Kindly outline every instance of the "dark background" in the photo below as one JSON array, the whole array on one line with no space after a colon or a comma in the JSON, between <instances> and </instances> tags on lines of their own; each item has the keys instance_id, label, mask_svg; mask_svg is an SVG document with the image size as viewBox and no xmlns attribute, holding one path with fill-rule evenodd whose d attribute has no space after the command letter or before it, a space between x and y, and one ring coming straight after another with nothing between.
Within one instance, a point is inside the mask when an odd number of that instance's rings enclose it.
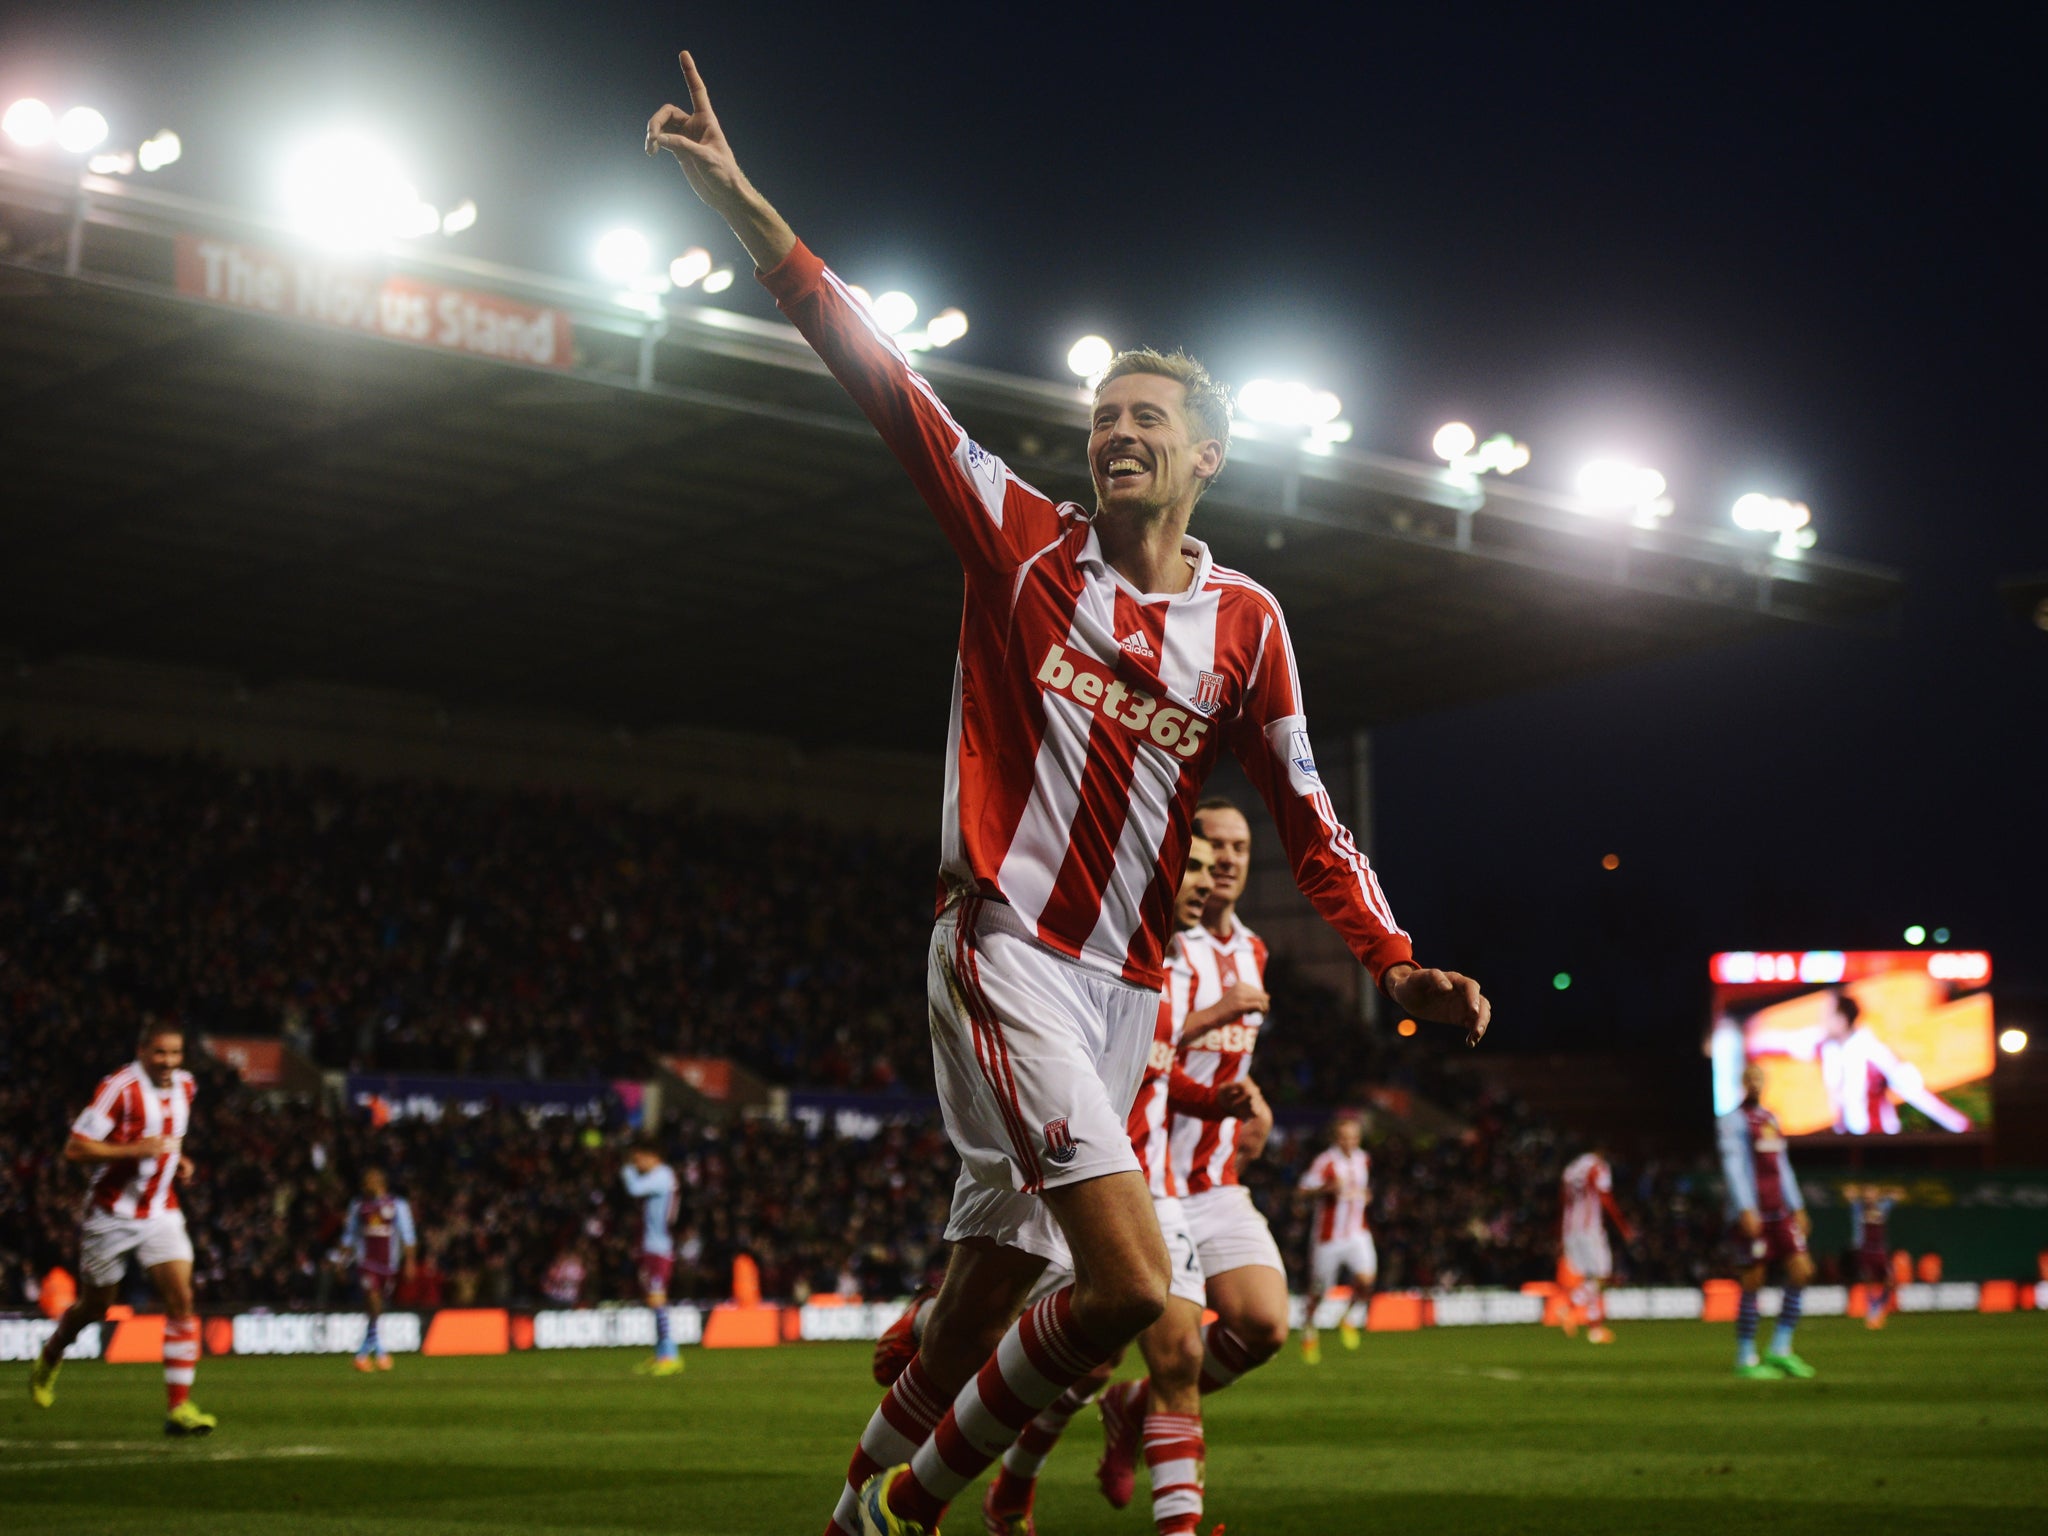
<instances>
[{"instance_id":1,"label":"dark background","mask_svg":"<svg viewBox=\"0 0 2048 1536\"><path fill-rule=\"evenodd\" d=\"M1301 377L1339 392L1362 447L1424 459L1433 428L1453 415L1531 443L1530 482L1562 488L1596 452L1637 457L1669 475L1681 522L1720 525L1735 494L1754 488L1810 501L1823 550L1898 568L1909 582L1899 623L1883 635L1803 632L1401 724L1378 733L1378 864L1423 953L1482 975L1501 1004L1500 1047L1689 1047L1703 1022L1706 954L1717 948L1891 947L1914 921L1995 953L2001 993L2048 987L2042 795L2048 640L1998 607L1998 577L2048 568L2048 516L2038 504L2041 160L2025 34L1959 6L1903 18L1864 8L1737 13L1300 8L501 4L455 7L79 3L0 21L0 96L98 104L122 142L175 126L187 154L157 185L247 207L275 207L278 163L294 138L342 120L380 129L440 206L474 195L483 219L452 248L529 268L581 274L596 234L616 223L739 255L673 169L638 154L645 116L682 92L673 49L693 48L744 165L803 235L850 279L969 312L961 360L1054 378L1075 335L1188 346L1226 378ZM718 302L768 315L766 297L743 281Z\"/></svg>"}]
</instances>

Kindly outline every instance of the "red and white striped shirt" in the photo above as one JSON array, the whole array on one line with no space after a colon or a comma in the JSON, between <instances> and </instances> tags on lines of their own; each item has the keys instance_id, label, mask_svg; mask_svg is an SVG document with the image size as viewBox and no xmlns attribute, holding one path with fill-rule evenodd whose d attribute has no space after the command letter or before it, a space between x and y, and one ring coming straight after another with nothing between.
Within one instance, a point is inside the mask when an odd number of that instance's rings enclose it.
<instances>
[{"instance_id":1,"label":"red and white striped shirt","mask_svg":"<svg viewBox=\"0 0 2048 1536\"><path fill-rule=\"evenodd\" d=\"M1362 1147L1346 1152L1335 1146L1323 1149L1303 1176L1298 1188L1316 1194L1315 1241L1320 1244L1346 1241L1366 1231L1369 1190L1369 1156Z\"/></svg>"},{"instance_id":2,"label":"red and white striped shirt","mask_svg":"<svg viewBox=\"0 0 2048 1536\"><path fill-rule=\"evenodd\" d=\"M761 279L906 469L962 562L967 582L952 697L942 835L941 906L968 890L1006 901L1049 946L1096 968L1157 989L1197 798L1221 744L1228 743L1272 811L1300 884L1373 975L1413 956L1370 867L1337 817L1314 766L1291 646L1277 600L1248 578L1214 564L1204 544L1183 540L1194 578L1181 594L1138 593L1103 557L1089 512L1045 497L969 437L836 275L802 244Z\"/></svg>"},{"instance_id":3,"label":"red and white striped shirt","mask_svg":"<svg viewBox=\"0 0 2048 1536\"><path fill-rule=\"evenodd\" d=\"M98 1166L87 1194L87 1206L122 1217L147 1218L178 1209L175 1175L197 1085L191 1073L175 1070L167 1087L157 1088L140 1062L133 1062L101 1081L92 1100L71 1126L72 1134L96 1141L123 1145L149 1137L165 1137L168 1144L159 1156L132 1161L107 1162Z\"/></svg>"},{"instance_id":4,"label":"red and white striped shirt","mask_svg":"<svg viewBox=\"0 0 2048 1536\"><path fill-rule=\"evenodd\" d=\"M1569 1163L1562 1176L1562 1234L1567 1241L1577 1238L1596 1238L1604 1236L1603 1211L1611 1201L1612 1176L1609 1164L1595 1153L1586 1152Z\"/></svg>"},{"instance_id":5,"label":"red and white striped shirt","mask_svg":"<svg viewBox=\"0 0 2048 1536\"><path fill-rule=\"evenodd\" d=\"M1176 1058L1174 1043L1187 1016L1194 978L1186 960L1182 935L1176 935L1167 952L1167 978L1161 994L1157 1025L1147 1065L1127 1122L1133 1149L1154 1198L1175 1197L1182 1191L1173 1173L1168 1146L1170 1120L1169 1099Z\"/></svg>"},{"instance_id":6,"label":"red and white striped shirt","mask_svg":"<svg viewBox=\"0 0 2048 1536\"><path fill-rule=\"evenodd\" d=\"M1239 980L1262 988L1268 953L1265 942L1240 921L1234 921L1230 938L1220 939L1201 926L1184 935L1184 946L1195 981L1190 1013L1213 1005ZM1238 1183L1236 1154L1242 1122L1234 1117L1211 1121L1176 1115L1171 1134L1173 1168L1185 1194L1195 1195L1213 1187ZM1217 1087L1249 1077L1253 1051L1266 1016L1254 1011L1214 1030L1179 1052L1181 1068L1195 1082Z\"/></svg>"}]
</instances>

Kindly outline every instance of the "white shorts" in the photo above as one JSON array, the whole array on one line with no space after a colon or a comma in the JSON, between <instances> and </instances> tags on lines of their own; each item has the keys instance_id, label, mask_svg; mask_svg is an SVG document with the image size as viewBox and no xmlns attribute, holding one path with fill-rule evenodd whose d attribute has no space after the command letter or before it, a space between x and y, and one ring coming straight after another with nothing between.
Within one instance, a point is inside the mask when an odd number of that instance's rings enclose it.
<instances>
[{"instance_id":1,"label":"white shorts","mask_svg":"<svg viewBox=\"0 0 2048 1536\"><path fill-rule=\"evenodd\" d=\"M1611 1276L1613 1264L1610 1246L1604 1230L1594 1233L1576 1233L1566 1235L1563 1246L1565 1263L1583 1278L1605 1280Z\"/></svg>"},{"instance_id":2,"label":"white shorts","mask_svg":"<svg viewBox=\"0 0 2048 1536\"><path fill-rule=\"evenodd\" d=\"M182 1211L172 1210L147 1218L121 1217L95 1208L82 1219L80 1230L80 1268L87 1283L106 1286L121 1281L131 1253L145 1270L169 1261L192 1261L194 1254Z\"/></svg>"},{"instance_id":3,"label":"white shorts","mask_svg":"<svg viewBox=\"0 0 2048 1536\"><path fill-rule=\"evenodd\" d=\"M1007 905L970 896L948 908L935 925L928 960L928 1003L938 1091L948 1134L963 1163L946 1235L949 1241L980 1235L1067 1266L1067 1243L1038 1195L1041 1190L1140 1168L1125 1125L1152 1044L1160 994L1082 965L1042 944Z\"/></svg>"},{"instance_id":4,"label":"white shorts","mask_svg":"<svg viewBox=\"0 0 2048 1536\"><path fill-rule=\"evenodd\" d=\"M1217 1185L1199 1193L1181 1198L1197 1248L1202 1270L1209 1280L1236 1268L1255 1265L1271 1268L1285 1275L1285 1266L1266 1220L1253 1203L1249 1191L1240 1185Z\"/></svg>"},{"instance_id":5,"label":"white shorts","mask_svg":"<svg viewBox=\"0 0 2048 1536\"><path fill-rule=\"evenodd\" d=\"M1341 1271L1349 1269L1355 1290L1369 1290L1376 1277L1376 1249L1370 1233L1362 1231L1349 1238L1314 1244L1311 1257L1311 1290L1320 1293L1328 1290L1338 1282Z\"/></svg>"},{"instance_id":6,"label":"white shorts","mask_svg":"<svg viewBox=\"0 0 2048 1536\"><path fill-rule=\"evenodd\" d=\"M1206 1279L1198 1251L1179 1198L1154 1195L1153 1204L1169 1258L1170 1294L1200 1307L1206 1306ZM1073 1279L1072 1270L1061 1264L1049 1265L1026 1304L1035 1302Z\"/></svg>"}]
</instances>

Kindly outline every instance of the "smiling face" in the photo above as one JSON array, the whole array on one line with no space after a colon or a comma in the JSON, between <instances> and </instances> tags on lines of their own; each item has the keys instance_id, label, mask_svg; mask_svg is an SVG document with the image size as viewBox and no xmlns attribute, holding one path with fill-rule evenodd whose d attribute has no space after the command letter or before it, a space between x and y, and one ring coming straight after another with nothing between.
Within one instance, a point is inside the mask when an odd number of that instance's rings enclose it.
<instances>
[{"instance_id":1,"label":"smiling face","mask_svg":"<svg viewBox=\"0 0 2048 1536\"><path fill-rule=\"evenodd\" d=\"M142 1041L137 1057L154 1085L161 1087L169 1085L173 1074L182 1066L184 1047L183 1034L176 1030L160 1030Z\"/></svg>"},{"instance_id":2,"label":"smiling face","mask_svg":"<svg viewBox=\"0 0 2048 1536\"><path fill-rule=\"evenodd\" d=\"M1214 849L1212 906L1219 910L1235 904L1242 896L1248 869L1250 850L1250 829L1244 814L1234 809L1214 807L1197 812L1197 827Z\"/></svg>"},{"instance_id":3,"label":"smiling face","mask_svg":"<svg viewBox=\"0 0 2048 1536\"><path fill-rule=\"evenodd\" d=\"M1175 905L1176 926L1184 929L1193 927L1199 922L1213 887L1212 865L1213 851L1209 842L1198 835L1192 839Z\"/></svg>"},{"instance_id":4,"label":"smiling face","mask_svg":"<svg viewBox=\"0 0 2048 1536\"><path fill-rule=\"evenodd\" d=\"M1089 457L1100 513L1143 521L1189 514L1204 485L1220 471L1224 449L1217 439L1199 437L1186 407L1186 387L1178 380L1156 374L1132 373L1108 380L1098 392L1091 422Z\"/></svg>"}]
</instances>

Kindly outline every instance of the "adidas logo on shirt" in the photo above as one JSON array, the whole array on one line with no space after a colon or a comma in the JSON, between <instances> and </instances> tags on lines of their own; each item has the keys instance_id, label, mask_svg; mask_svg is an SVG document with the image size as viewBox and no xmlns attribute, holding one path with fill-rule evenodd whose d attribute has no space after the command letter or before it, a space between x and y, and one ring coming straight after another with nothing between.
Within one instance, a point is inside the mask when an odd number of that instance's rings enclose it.
<instances>
[{"instance_id":1,"label":"adidas logo on shirt","mask_svg":"<svg viewBox=\"0 0 2048 1536\"><path fill-rule=\"evenodd\" d=\"M1149 644L1141 630L1134 630L1131 634L1120 641L1121 650L1149 660L1156 659L1156 653Z\"/></svg>"}]
</instances>

